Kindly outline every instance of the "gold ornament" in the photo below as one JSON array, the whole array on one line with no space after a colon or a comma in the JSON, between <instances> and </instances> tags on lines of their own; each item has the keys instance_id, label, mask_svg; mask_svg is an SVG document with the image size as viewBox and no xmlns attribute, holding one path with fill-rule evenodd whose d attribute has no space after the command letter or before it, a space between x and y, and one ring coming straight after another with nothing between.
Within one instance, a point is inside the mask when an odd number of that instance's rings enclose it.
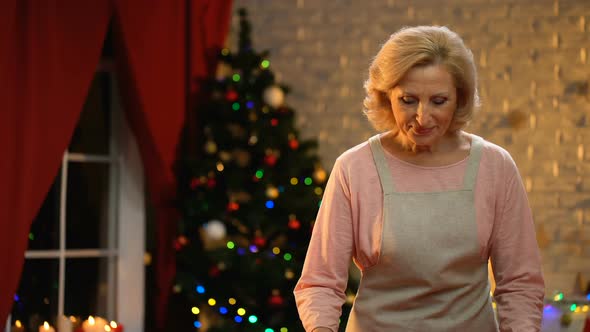
<instances>
[{"instance_id":1,"label":"gold ornament","mask_svg":"<svg viewBox=\"0 0 590 332\"><path fill-rule=\"evenodd\" d=\"M271 199L275 199L278 198L279 194L279 190L275 187L273 186L269 186L268 188L267 186L266 193L267 197Z\"/></svg>"},{"instance_id":2,"label":"gold ornament","mask_svg":"<svg viewBox=\"0 0 590 332\"><path fill-rule=\"evenodd\" d=\"M251 157L250 153L244 150L238 149L237 149L233 151L234 157L239 167L246 167L250 162Z\"/></svg>"},{"instance_id":3,"label":"gold ornament","mask_svg":"<svg viewBox=\"0 0 590 332\"><path fill-rule=\"evenodd\" d=\"M210 140L206 142L205 147L205 151L209 154L215 154L217 151L217 146L215 142Z\"/></svg>"},{"instance_id":4,"label":"gold ornament","mask_svg":"<svg viewBox=\"0 0 590 332\"><path fill-rule=\"evenodd\" d=\"M327 175L326 171L322 168L321 167L317 167L314 172L313 175L314 179L319 183L323 183L326 181Z\"/></svg>"}]
</instances>

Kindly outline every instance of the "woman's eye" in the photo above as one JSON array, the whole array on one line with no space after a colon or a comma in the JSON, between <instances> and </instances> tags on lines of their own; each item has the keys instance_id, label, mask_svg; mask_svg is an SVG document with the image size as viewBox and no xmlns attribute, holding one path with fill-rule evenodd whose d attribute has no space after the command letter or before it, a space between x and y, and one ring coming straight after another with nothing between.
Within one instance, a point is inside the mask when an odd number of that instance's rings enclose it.
<instances>
[{"instance_id":1,"label":"woman's eye","mask_svg":"<svg viewBox=\"0 0 590 332\"><path fill-rule=\"evenodd\" d=\"M398 99L402 102L402 103L408 105L413 104L415 103L415 99L411 97L405 96L403 96Z\"/></svg>"},{"instance_id":2,"label":"woman's eye","mask_svg":"<svg viewBox=\"0 0 590 332\"><path fill-rule=\"evenodd\" d=\"M435 98L434 100L433 98L433 103L437 105L441 105L445 103L448 100L445 98Z\"/></svg>"}]
</instances>

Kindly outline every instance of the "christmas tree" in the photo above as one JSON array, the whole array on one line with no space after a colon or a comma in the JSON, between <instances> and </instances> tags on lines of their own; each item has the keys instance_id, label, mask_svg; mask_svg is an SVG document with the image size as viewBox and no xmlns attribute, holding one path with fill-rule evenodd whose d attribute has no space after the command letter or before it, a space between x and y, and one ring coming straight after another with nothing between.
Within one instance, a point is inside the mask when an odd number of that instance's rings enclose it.
<instances>
[{"instance_id":1,"label":"christmas tree","mask_svg":"<svg viewBox=\"0 0 590 332\"><path fill-rule=\"evenodd\" d=\"M295 125L295 112L284 103L288 87L277 83L271 69L267 51L258 53L253 50L250 36L251 27L244 9L240 14L240 29L237 53L222 49L217 77L207 84L209 99L197 108L201 136L198 140L199 151L195 154L185 153L181 155L178 175L179 185L179 203L182 215L177 242L177 274L175 292L184 295L190 305L186 310L192 312L191 330L222 331L302 331L292 292L301 271L313 225L328 175L321 165L317 153L317 140L301 140Z\"/></svg>"}]
</instances>

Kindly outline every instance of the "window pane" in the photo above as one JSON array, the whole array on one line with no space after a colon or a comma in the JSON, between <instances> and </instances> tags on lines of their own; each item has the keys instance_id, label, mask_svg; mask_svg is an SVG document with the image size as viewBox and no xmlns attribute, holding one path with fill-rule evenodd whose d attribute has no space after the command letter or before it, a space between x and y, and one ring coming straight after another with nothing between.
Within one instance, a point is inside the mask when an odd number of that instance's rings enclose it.
<instances>
[{"instance_id":1,"label":"window pane","mask_svg":"<svg viewBox=\"0 0 590 332\"><path fill-rule=\"evenodd\" d=\"M12 317L13 321L18 319L27 327L29 331L37 331L45 320L53 324L57 315L58 300L59 262L57 259L26 259L20 283L15 299L12 311Z\"/></svg>"},{"instance_id":2,"label":"window pane","mask_svg":"<svg viewBox=\"0 0 590 332\"><path fill-rule=\"evenodd\" d=\"M48 193L39 211L32 224L29 235L29 242L28 246L29 250L47 250L58 249L59 245L59 222L60 196L61 174L61 168L57 176Z\"/></svg>"},{"instance_id":3,"label":"window pane","mask_svg":"<svg viewBox=\"0 0 590 332\"><path fill-rule=\"evenodd\" d=\"M76 258L66 260L66 274L65 301L64 314L69 315L78 316L84 319L90 315L103 317L114 321L115 317L107 317L107 309L108 287L116 287L116 285L108 285L108 258L104 257L100 258ZM116 259L112 257L113 267L111 268L116 269Z\"/></svg>"},{"instance_id":4,"label":"window pane","mask_svg":"<svg viewBox=\"0 0 590 332\"><path fill-rule=\"evenodd\" d=\"M69 150L71 152L107 155L109 154L110 118L110 94L111 84L109 74L104 72L97 72L89 90L86 101L81 113L80 118L71 140Z\"/></svg>"},{"instance_id":5,"label":"window pane","mask_svg":"<svg viewBox=\"0 0 590 332\"><path fill-rule=\"evenodd\" d=\"M99 163L69 163L68 171L66 227L66 248L71 249L108 248L109 187L109 164Z\"/></svg>"}]
</instances>

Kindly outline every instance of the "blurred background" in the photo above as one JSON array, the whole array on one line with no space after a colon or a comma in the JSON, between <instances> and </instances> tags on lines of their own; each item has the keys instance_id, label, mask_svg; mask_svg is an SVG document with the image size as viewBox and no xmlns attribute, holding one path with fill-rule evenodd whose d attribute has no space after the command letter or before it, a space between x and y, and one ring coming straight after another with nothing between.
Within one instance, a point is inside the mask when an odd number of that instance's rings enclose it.
<instances>
[{"instance_id":1,"label":"blurred background","mask_svg":"<svg viewBox=\"0 0 590 332\"><path fill-rule=\"evenodd\" d=\"M332 165L339 154L376 134L362 114L363 86L370 61L392 32L409 25L444 25L460 34L474 54L477 66L482 107L467 130L507 149L516 161L529 196L542 255L547 297L542 331L589 331L590 277L590 169L589 95L590 3L586 0L347 0L327 1L293 0L177 1L147 5L134 1L91 1L85 7L72 1L3 1L2 43L2 99L8 103L0 118L4 157L1 183L5 183L0 202L3 253L0 308L8 331L40 331L45 320L59 332L90 331L96 323L114 331L301 331L291 293L302 263L315 212ZM352 269L343 321L350 309L359 275ZM90 325L89 316L105 318Z\"/></svg>"}]
</instances>

